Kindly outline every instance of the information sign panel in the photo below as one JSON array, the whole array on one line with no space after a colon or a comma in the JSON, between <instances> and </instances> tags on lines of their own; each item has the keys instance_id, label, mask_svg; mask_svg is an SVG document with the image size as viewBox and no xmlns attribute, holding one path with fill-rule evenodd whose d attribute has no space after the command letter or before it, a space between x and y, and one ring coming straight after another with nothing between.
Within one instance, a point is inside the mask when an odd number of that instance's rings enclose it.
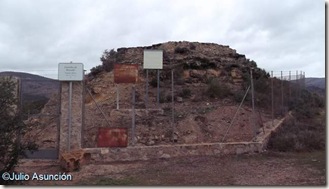
<instances>
[{"instance_id":1,"label":"information sign panel","mask_svg":"<svg viewBox=\"0 0 329 189\"><path fill-rule=\"evenodd\" d=\"M144 50L143 59L144 59L143 68L144 69L163 69L163 50Z\"/></svg>"},{"instance_id":2,"label":"information sign panel","mask_svg":"<svg viewBox=\"0 0 329 189\"><path fill-rule=\"evenodd\" d=\"M82 81L83 79L83 64L81 63L59 63L58 66L58 80L63 81Z\"/></svg>"},{"instance_id":3,"label":"information sign panel","mask_svg":"<svg viewBox=\"0 0 329 189\"><path fill-rule=\"evenodd\" d=\"M136 83L138 79L138 64L114 64L114 82L117 83Z\"/></svg>"},{"instance_id":4,"label":"information sign panel","mask_svg":"<svg viewBox=\"0 0 329 189\"><path fill-rule=\"evenodd\" d=\"M128 141L127 128L99 128L98 135L97 147L127 147Z\"/></svg>"}]
</instances>

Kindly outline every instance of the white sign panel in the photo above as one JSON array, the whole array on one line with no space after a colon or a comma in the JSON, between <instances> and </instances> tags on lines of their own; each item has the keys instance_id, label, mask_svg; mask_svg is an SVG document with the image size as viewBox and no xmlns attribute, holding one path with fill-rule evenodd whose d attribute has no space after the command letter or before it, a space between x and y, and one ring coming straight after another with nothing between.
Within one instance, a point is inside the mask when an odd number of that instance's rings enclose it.
<instances>
[{"instance_id":1,"label":"white sign panel","mask_svg":"<svg viewBox=\"0 0 329 189\"><path fill-rule=\"evenodd\" d=\"M146 69L162 69L163 67L163 51L161 50L144 50L144 57L143 55L144 61L143 68Z\"/></svg>"},{"instance_id":2,"label":"white sign panel","mask_svg":"<svg viewBox=\"0 0 329 189\"><path fill-rule=\"evenodd\" d=\"M58 80L63 81L82 81L83 79L83 64L81 63L59 63L58 68Z\"/></svg>"}]
</instances>

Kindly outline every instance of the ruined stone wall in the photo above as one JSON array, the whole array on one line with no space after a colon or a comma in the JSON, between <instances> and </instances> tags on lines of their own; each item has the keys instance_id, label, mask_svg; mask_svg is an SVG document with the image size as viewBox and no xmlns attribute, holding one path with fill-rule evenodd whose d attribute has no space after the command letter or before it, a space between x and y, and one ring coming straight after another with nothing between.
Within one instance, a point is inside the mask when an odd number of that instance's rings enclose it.
<instances>
[{"instance_id":1,"label":"ruined stone wall","mask_svg":"<svg viewBox=\"0 0 329 189\"><path fill-rule=\"evenodd\" d=\"M233 49L228 46L220 45L213 43L206 43L192 42L183 41L179 42L170 42L151 45L153 46L138 47L118 48L117 50L118 54L117 63L128 63L143 64L143 49L160 49L164 50L163 61L164 65L172 63L180 62L184 62L188 64L193 63L196 61L206 62L210 62L215 64L230 63L244 63L249 62L244 55L238 54L235 49ZM178 51L180 48L181 52Z\"/></svg>"},{"instance_id":2,"label":"ruined stone wall","mask_svg":"<svg viewBox=\"0 0 329 189\"><path fill-rule=\"evenodd\" d=\"M148 160L152 159L178 157L188 156L209 155L219 155L238 154L256 152L261 152L262 150L260 142L242 142L238 143L207 143L191 144L169 145L148 146L144 146L121 148L88 148L84 149L86 153L91 153L91 162L106 161L104 162L123 161Z\"/></svg>"},{"instance_id":3,"label":"ruined stone wall","mask_svg":"<svg viewBox=\"0 0 329 189\"><path fill-rule=\"evenodd\" d=\"M208 143L186 144L168 145L146 146L129 146L126 148L84 148L85 153L90 153L91 157L91 162L103 162L126 161L146 160L155 159L162 159L174 157L192 156L205 155L235 155L253 153L259 153L265 150L270 137L272 132L274 132L282 125L283 121L289 117L289 113L288 115L280 120L275 120L274 125L270 122L267 123L261 133L250 142L240 142L218 143Z\"/></svg>"}]
</instances>

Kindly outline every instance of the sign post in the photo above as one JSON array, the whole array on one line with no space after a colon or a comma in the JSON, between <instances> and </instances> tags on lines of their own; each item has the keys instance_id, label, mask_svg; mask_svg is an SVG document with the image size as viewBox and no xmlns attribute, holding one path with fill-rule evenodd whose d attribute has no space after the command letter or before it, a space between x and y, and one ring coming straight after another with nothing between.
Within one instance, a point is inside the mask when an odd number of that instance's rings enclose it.
<instances>
[{"instance_id":1,"label":"sign post","mask_svg":"<svg viewBox=\"0 0 329 189\"><path fill-rule=\"evenodd\" d=\"M117 110L119 110L119 89L117 83L116 85L116 98Z\"/></svg>"},{"instance_id":2,"label":"sign post","mask_svg":"<svg viewBox=\"0 0 329 189\"><path fill-rule=\"evenodd\" d=\"M160 77L159 68L157 71L157 106L159 107L160 89L159 85L160 83Z\"/></svg>"},{"instance_id":3,"label":"sign post","mask_svg":"<svg viewBox=\"0 0 329 189\"><path fill-rule=\"evenodd\" d=\"M70 138L71 134L72 122L72 81L70 81L69 84L69 99L68 114L68 136L67 140L68 144L68 150L69 152L71 147L70 141L71 143Z\"/></svg>"},{"instance_id":4,"label":"sign post","mask_svg":"<svg viewBox=\"0 0 329 189\"><path fill-rule=\"evenodd\" d=\"M133 147L136 143L135 136L135 85L134 83L132 90L133 88L132 95L132 141Z\"/></svg>"},{"instance_id":5,"label":"sign post","mask_svg":"<svg viewBox=\"0 0 329 189\"><path fill-rule=\"evenodd\" d=\"M255 138L257 133L256 132L255 118L255 114L254 111L255 113L254 97L254 90L253 75L253 68L251 68L250 71L251 87L252 103L252 120L253 132Z\"/></svg>"},{"instance_id":6,"label":"sign post","mask_svg":"<svg viewBox=\"0 0 329 189\"><path fill-rule=\"evenodd\" d=\"M148 78L148 69L146 69L146 87L145 102L145 107L147 110L148 106L148 87L149 83Z\"/></svg>"},{"instance_id":7,"label":"sign post","mask_svg":"<svg viewBox=\"0 0 329 189\"><path fill-rule=\"evenodd\" d=\"M116 83L117 87L117 109L119 109L119 96L118 83L130 83L134 84L132 87L132 127L131 131L132 145L135 145L136 142L135 137L135 84L138 80L138 64L114 64L114 82Z\"/></svg>"},{"instance_id":8,"label":"sign post","mask_svg":"<svg viewBox=\"0 0 329 189\"><path fill-rule=\"evenodd\" d=\"M163 69L163 50L144 50L143 58L144 60L143 69L146 69L146 90L145 105L147 109L148 99L148 69L156 69L157 71L157 106L159 106L159 101L160 91L159 84L160 82L159 69Z\"/></svg>"},{"instance_id":9,"label":"sign post","mask_svg":"<svg viewBox=\"0 0 329 189\"><path fill-rule=\"evenodd\" d=\"M74 63L70 62L72 63L59 63L58 66L58 80L61 81L67 81L69 82L68 93L68 101L69 99L68 106L68 117L67 122L68 128L67 139L67 151L71 151L71 145L72 125L72 82L77 81L82 81L83 79L83 64L81 63Z\"/></svg>"}]
</instances>

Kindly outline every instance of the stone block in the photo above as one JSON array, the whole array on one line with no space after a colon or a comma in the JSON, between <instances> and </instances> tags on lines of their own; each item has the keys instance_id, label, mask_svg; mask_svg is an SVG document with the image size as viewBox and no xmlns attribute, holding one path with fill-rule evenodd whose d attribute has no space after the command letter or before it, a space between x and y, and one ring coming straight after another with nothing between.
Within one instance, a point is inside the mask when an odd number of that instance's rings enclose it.
<instances>
[{"instance_id":1,"label":"stone block","mask_svg":"<svg viewBox=\"0 0 329 189\"><path fill-rule=\"evenodd\" d=\"M85 153L85 151L83 150L74 150L76 151L66 152L62 153L60 156L60 166L64 171L69 172L76 171L80 170L81 166L86 164L89 163L89 162L91 158L91 154L89 153Z\"/></svg>"}]
</instances>

